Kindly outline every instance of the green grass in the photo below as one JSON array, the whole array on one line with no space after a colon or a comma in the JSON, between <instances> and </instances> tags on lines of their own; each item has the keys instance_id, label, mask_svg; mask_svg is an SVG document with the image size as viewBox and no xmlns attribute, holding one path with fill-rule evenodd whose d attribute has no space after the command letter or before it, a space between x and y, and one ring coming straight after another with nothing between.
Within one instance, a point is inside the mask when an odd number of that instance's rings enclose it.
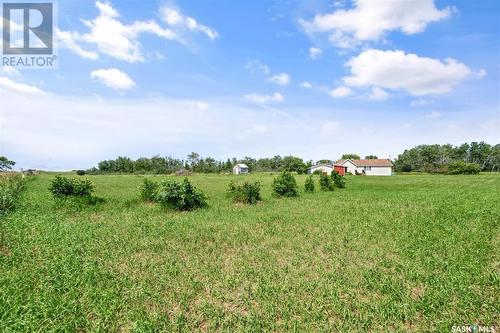
<instances>
[{"instance_id":1,"label":"green grass","mask_svg":"<svg viewBox=\"0 0 500 333\"><path fill-rule=\"evenodd\" d=\"M89 176L96 186L96 195L105 199L105 203L87 208L69 204L56 206L47 188L53 175L43 174L29 183L21 207L6 218L3 224L5 239L0 252L0 325L2 332L117 332L192 331L256 332L407 331L450 331L451 326L477 323L492 325L500 322L500 178L498 174L471 176L418 175L387 177L349 177L346 189L329 192L318 191L317 177L315 194L303 193L304 176L297 177L301 190L300 198L278 199L271 196L272 174L262 174L238 177L221 175L195 175L189 179L208 195L209 208L188 212L164 211L159 206L140 202L138 198L143 177L126 175ZM225 189L231 179L259 180L263 187L263 202L250 206L234 204L226 197Z\"/></svg>"}]
</instances>

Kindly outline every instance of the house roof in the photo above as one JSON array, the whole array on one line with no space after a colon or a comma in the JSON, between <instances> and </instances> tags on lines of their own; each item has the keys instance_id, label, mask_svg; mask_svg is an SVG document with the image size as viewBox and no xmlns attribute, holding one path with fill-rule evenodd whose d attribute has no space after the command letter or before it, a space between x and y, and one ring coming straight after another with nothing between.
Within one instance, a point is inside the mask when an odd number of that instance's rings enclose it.
<instances>
[{"instance_id":1,"label":"house roof","mask_svg":"<svg viewBox=\"0 0 500 333\"><path fill-rule=\"evenodd\" d=\"M308 168L309 169L311 169L321 167L323 166L328 167L333 169L333 165L329 164L322 163L320 164L314 165Z\"/></svg>"},{"instance_id":2,"label":"house roof","mask_svg":"<svg viewBox=\"0 0 500 333\"><path fill-rule=\"evenodd\" d=\"M250 168L245 164L236 164L235 167L246 168Z\"/></svg>"},{"instance_id":3,"label":"house roof","mask_svg":"<svg viewBox=\"0 0 500 333\"><path fill-rule=\"evenodd\" d=\"M352 162L355 165L359 167L369 166L376 167L392 167L392 162L388 159L354 159L352 160L340 160L334 165L341 165L348 161Z\"/></svg>"}]
</instances>

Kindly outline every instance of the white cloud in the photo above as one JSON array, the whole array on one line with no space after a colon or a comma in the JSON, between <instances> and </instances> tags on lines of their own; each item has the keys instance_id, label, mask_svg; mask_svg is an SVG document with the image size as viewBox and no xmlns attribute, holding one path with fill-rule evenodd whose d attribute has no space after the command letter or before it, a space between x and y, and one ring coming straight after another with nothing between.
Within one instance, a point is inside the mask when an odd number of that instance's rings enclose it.
<instances>
[{"instance_id":1,"label":"white cloud","mask_svg":"<svg viewBox=\"0 0 500 333\"><path fill-rule=\"evenodd\" d=\"M159 10L164 21L170 26L183 28L192 31L196 31L201 32L208 36L212 40L218 37L218 32L214 29L201 24L191 17L183 16L178 10L168 7L163 7Z\"/></svg>"},{"instance_id":2,"label":"white cloud","mask_svg":"<svg viewBox=\"0 0 500 333\"><path fill-rule=\"evenodd\" d=\"M415 107L421 107L430 105L434 103L434 102L435 101L426 99L420 98L413 100L410 102L410 106Z\"/></svg>"},{"instance_id":3,"label":"white cloud","mask_svg":"<svg viewBox=\"0 0 500 333\"><path fill-rule=\"evenodd\" d=\"M348 87L342 86L340 86L328 92L330 95L331 96L335 98L341 98L349 96L353 94L353 91Z\"/></svg>"},{"instance_id":4,"label":"white cloud","mask_svg":"<svg viewBox=\"0 0 500 333\"><path fill-rule=\"evenodd\" d=\"M5 91L17 93L25 95L36 94L40 95L45 93L39 88L35 86L25 84L16 82L9 78L5 77L0 77L0 91Z\"/></svg>"},{"instance_id":5,"label":"white cloud","mask_svg":"<svg viewBox=\"0 0 500 333\"><path fill-rule=\"evenodd\" d=\"M103 84L113 89L118 90L129 90L135 86L135 82L125 73L115 68L109 69L101 69L92 71L90 75L91 78L100 80Z\"/></svg>"},{"instance_id":6,"label":"white cloud","mask_svg":"<svg viewBox=\"0 0 500 333\"><path fill-rule=\"evenodd\" d=\"M249 70L252 73L259 71L265 74L265 75L269 75L271 72L270 67L265 64L262 63L258 60L250 60L245 66L245 68Z\"/></svg>"},{"instance_id":7,"label":"white cloud","mask_svg":"<svg viewBox=\"0 0 500 333\"><path fill-rule=\"evenodd\" d=\"M72 51L76 54L84 58L94 60L98 59L99 56L97 52L85 50L78 45L75 40L80 38L79 34L75 32L66 31L62 31L56 28L55 32L55 36L61 44L60 45Z\"/></svg>"},{"instance_id":8,"label":"white cloud","mask_svg":"<svg viewBox=\"0 0 500 333\"><path fill-rule=\"evenodd\" d=\"M289 74L285 73L282 73L274 75L266 80L269 82L272 82L282 86L287 85L290 83L291 79Z\"/></svg>"},{"instance_id":9,"label":"white cloud","mask_svg":"<svg viewBox=\"0 0 500 333\"><path fill-rule=\"evenodd\" d=\"M435 119L441 117L441 113L437 111L432 111L428 113L425 116L425 118L430 119Z\"/></svg>"},{"instance_id":10,"label":"white cloud","mask_svg":"<svg viewBox=\"0 0 500 333\"><path fill-rule=\"evenodd\" d=\"M18 70L16 68L8 66L0 66L0 74L5 74L9 76L19 76L20 74Z\"/></svg>"},{"instance_id":11,"label":"white cloud","mask_svg":"<svg viewBox=\"0 0 500 333\"><path fill-rule=\"evenodd\" d=\"M316 15L311 22L302 19L299 21L307 33L325 32L330 34L329 38L331 42L340 47L352 47L358 41L377 41L387 33L394 30L399 30L406 34L414 34L424 31L429 23L440 21L450 16L453 8L447 7L441 10L437 9L433 0L378 1L368 0L355 0L353 9L339 9L330 14L320 15Z\"/></svg>"},{"instance_id":12,"label":"white cloud","mask_svg":"<svg viewBox=\"0 0 500 333\"><path fill-rule=\"evenodd\" d=\"M311 83L307 81L303 81L300 85L302 85L300 86L307 89L311 89L312 88L312 84Z\"/></svg>"},{"instance_id":13,"label":"white cloud","mask_svg":"<svg viewBox=\"0 0 500 333\"><path fill-rule=\"evenodd\" d=\"M309 50L309 55L311 59L316 59L322 54L322 50L320 48L314 47L310 47Z\"/></svg>"},{"instance_id":14,"label":"white cloud","mask_svg":"<svg viewBox=\"0 0 500 333\"><path fill-rule=\"evenodd\" d=\"M369 49L350 59L346 64L350 69L350 75L342 79L347 86L356 87L373 86L381 88L392 89L397 90L402 89L413 95L418 96L432 94L443 94L451 91L453 87L471 75L471 70L462 63L448 57L443 63L437 59L421 57L415 54L407 54L402 51L384 51L373 49Z\"/></svg>"},{"instance_id":15,"label":"white cloud","mask_svg":"<svg viewBox=\"0 0 500 333\"><path fill-rule=\"evenodd\" d=\"M245 95L245 99L252 102L259 104L266 104L274 102L281 102L285 101L283 95L277 92L273 93L275 94L270 95L260 94L256 94L254 93Z\"/></svg>"},{"instance_id":16,"label":"white cloud","mask_svg":"<svg viewBox=\"0 0 500 333\"><path fill-rule=\"evenodd\" d=\"M381 88L375 87L373 88L372 88L371 92L368 97L371 100L378 101L382 101L386 100L389 96L389 94Z\"/></svg>"},{"instance_id":17,"label":"white cloud","mask_svg":"<svg viewBox=\"0 0 500 333\"><path fill-rule=\"evenodd\" d=\"M320 130L320 134L325 137L332 137L332 135L334 135L338 134L338 133L340 126L339 122L333 121L327 121L322 124L321 125Z\"/></svg>"},{"instance_id":18,"label":"white cloud","mask_svg":"<svg viewBox=\"0 0 500 333\"><path fill-rule=\"evenodd\" d=\"M98 55L95 51L86 51L76 43L83 42L96 47L99 52L118 59L132 63L144 61L144 57L141 49L142 45L139 41L139 36L144 33L148 33L167 40L175 40L182 42L181 38L173 31L167 28L162 28L155 20L143 21L136 21L131 24L125 24L120 21L120 13L107 2L96 1L95 4L99 11L99 15L95 18L91 20L81 20L91 31L83 34L75 31L56 31L56 35L61 42L62 46L69 49L80 56L90 59L97 59Z\"/></svg>"}]
</instances>

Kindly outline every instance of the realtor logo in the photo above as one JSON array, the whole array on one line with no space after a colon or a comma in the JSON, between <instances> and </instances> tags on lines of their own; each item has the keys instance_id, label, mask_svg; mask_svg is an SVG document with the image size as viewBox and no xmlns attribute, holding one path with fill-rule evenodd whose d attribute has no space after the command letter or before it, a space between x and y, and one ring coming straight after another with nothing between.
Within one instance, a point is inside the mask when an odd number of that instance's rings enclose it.
<instances>
[{"instance_id":1,"label":"realtor logo","mask_svg":"<svg viewBox=\"0 0 500 333\"><path fill-rule=\"evenodd\" d=\"M57 57L54 53L54 3L46 0L42 3L35 0L30 2L6 1L2 2L2 14L3 22L2 26L3 46L2 66L7 66L29 68L47 68L54 67Z\"/></svg>"}]
</instances>

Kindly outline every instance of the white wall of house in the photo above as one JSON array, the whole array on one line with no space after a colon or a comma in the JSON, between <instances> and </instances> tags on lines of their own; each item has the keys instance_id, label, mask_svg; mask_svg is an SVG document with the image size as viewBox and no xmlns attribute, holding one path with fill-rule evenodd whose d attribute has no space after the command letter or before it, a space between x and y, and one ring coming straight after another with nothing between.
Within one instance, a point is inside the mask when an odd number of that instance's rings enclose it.
<instances>
[{"instance_id":1,"label":"white wall of house","mask_svg":"<svg viewBox=\"0 0 500 333\"><path fill-rule=\"evenodd\" d=\"M374 166L358 167L351 162L349 161L345 161L342 165L347 167L347 172L349 172L354 175L356 170L358 173L362 173L364 171L366 175L377 176L391 176L392 174L392 168L388 166Z\"/></svg>"},{"instance_id":2,"label":"white wall of house","mask_svg":"<svg viewBox=\"0 0 500 333\"><path fill-rule=\"evenodd\" d=\"M318 166L314 166L308 169L308 173L311 174L315 171L318 170L319 170L323 173L327 173L329 175L332 173L333 169L333 167L330 167L325 165L322 165Z\"/></svg>"},{"instance_id":3,"label":"white wall of house","mask_svg":"<svg viewBox=\"0 0 500 333\"><path fill-rule=\"evenodd\" d=\"M350 161L346 161L341 165L347 167L347 172L353 174L354 176L356 169L359 172L361 172L361 168L359 168L351 162Z\"/></svg>"},{"instance_id":4,"label":"white wall of house","mask_svg":"<svg viewBox=\"0 0 500 333\"><path fill-rule=\"evenodd\" d=\"M390 167L384 167L372 166L370 167L362 167L359 169L365 170L366 175L383 176L391 176L392 174L392 168Z\"/></svg>"}]
</instances>

